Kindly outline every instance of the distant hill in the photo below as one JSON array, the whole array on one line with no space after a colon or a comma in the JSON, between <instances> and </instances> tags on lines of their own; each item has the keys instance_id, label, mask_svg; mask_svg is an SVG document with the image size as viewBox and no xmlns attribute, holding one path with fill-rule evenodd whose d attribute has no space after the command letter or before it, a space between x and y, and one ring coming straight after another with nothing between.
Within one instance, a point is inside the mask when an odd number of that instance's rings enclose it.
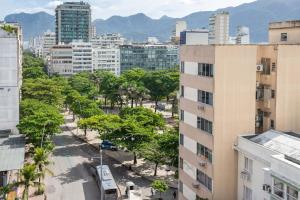
<instances>
[{"instance_id":1,"label":"distant hill","mask_svg":"<svg viewBox=\"0 0 300 200\"><path fill-rule=\"evenodd\" d=\"M37 13L30 14L26 13L12 14L5 17L4 20L8 22L17 22L21 24L22 26L24 39L28 41L31 37L41 35L48 30L52 30L52 32L55 28L55 17L51 15L44 12L39 12Z\"/></svg>"},{"instance_id":2,"label":"distant hill","mask_svg":"<svg viewBox=\"0 0 300 200\"><path fill-rule=\"evenodd\" d=\"M243 25L250 27L251 41L254 42L263 42L267 41L267 37L268 23L274 21L290 20L295 19L300 19L300 0L258 0L254 2L245 4L235 7L230 7L213 11L204 11L193 13L180 19L186 20L188 24L188 28L200 28L208 26L208 19L211 14L223 10L230 12L230 34L234 37L236 30L236 26ZM126 17L112 16L106 20L98 19L92 23L97 27L97 33L102 33L119 32L129 39L141 41L146 40L147 37L152 36L156 36L162 41L168 40L174 27L175 23L178 19L165 16L159 19L153 19L141 13ZM54 30L54 24L55 18L48 14L42 12L29 15L24 13L8 15L5 19L7 21L18 21L24 28L24 37L27 41L31 37L41 34L47 30L47 29Z\"/></svg>"}]
</instances>

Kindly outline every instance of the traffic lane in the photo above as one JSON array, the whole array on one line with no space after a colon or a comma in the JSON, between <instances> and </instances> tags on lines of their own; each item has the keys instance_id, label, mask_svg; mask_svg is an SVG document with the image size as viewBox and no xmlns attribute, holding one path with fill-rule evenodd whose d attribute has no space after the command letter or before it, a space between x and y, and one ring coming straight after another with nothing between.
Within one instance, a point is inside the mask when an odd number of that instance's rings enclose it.
<instances>
[{"instance_id":1,"label":"traffic lane","mask_svg":"<svg viewBox=\"0 0 300 200\"><path fill-rule=\"evenodd\" d=\"M56 145L52 158L55 164L51 168L52 172L54 173L54 177L47 177L45 181L46 185L46 189L47 199L54 200L78 200L86 200L84 199L93 200L100 199L99 191L95 181L88 171L87 163L90 156L85 151L88 145L84 144L77 140L68 132L63 132L62 134L55 136L54 141Z\"/></svg>"}]
</instances>

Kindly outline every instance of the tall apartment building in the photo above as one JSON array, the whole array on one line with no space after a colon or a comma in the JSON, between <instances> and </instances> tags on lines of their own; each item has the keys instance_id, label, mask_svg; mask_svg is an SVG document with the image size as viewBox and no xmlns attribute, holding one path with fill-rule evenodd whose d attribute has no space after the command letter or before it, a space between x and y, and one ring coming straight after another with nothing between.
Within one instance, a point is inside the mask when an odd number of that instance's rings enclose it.
<instances>
[{"instance_id":1,"label":"tall apartment building","mask_svg":"<svg viewBox=\"0 0 300 200\"><path fill-rule=\"evenodd\" d=\"M52 75L54 74L58 74L64 76L71 76L73 73L73 54L72 45L68 44L69 45L55 45L51 48L50 55L50 59L48 63L48 73Z\"/></svg>"},{"instance_id":2,"label":"tall apartment building","mask_svg":"<svg viewBox=\"0 0 300 200\"><path fill-rule=\"evenodd\" d=\"M120 49L117 47L113 47L103 48L99 47L97 48L93 48L93 70L95 71L100 70L109 71L113 73L117 76L121 75L120 74Z\"/></svg>"},{"instance_id":3,"label":"tall apartment building","mask_svg":"<svg viewBox=\"0 0 300 200\"><path fill-rule=\"evenodd\" d=\"M180 133L180 154L179 187L180 191L179 198L185 200L190 200L203 198L219 200L232 200L237 199L237 153L232 149L238 135L248 133L260 133L270 129L274 129L285 132L293 132L300 133L300 114L299 110L300 104L300 81L298 77L300 70L300 61L299 57L300 45L287 45L271 44L269 45L241 45L181 46L180 52L181 66L181 76L180 80L181 88L180 108L181 112Z\"/></svg>"},{"instance_id":4,"label":"tall apartment building","mask_svg":"<svg viewBox=\"0 0 300 200\"><path fill-rule=\"evenodd\" d=\"M250 44L250 31L248 27L243 26L239 26L237 29L236 44Z\"/></svg>"},{"instance_id":5,"label":"tall apartment building","mask_svg":"<svg viewBox=\"0 0 300 200\"><path fill-rule=\"evenodd\" d=\"M52 47L56 44L56 36L54 32L52 32L48 31L44 33L42 39L42 55L44 59L48 60L50 56L50 52Z\"/></svg>"},{"instance_id":6,"label":"tall apartment building","mask_svg":"<svg viewBox=\"0 0 300 200\"><path fill-rule=\"evenodd\" d=\"M139 44L135 45L120 45L121 72L134 68L142 68L146 70L158 70L175 69L179 63L178 58L178 46L174 45L165 45L161 44L157 45Z\"/></svg>"},{"instance_id":7,"label":"tall apartment building","mask_svg":"<svg viewBox=\"0 0 300 200\"><path fill-rule=\"evenodd\" d=\"M73 53L72 57L73 73L85 72L93 72L92 57L92 45L91 43L87 43L80 41L75 41L73 42L72 43L72 47Z\"/></svg>"},{"instance_id":8,"label":"tall apartment building","mask_svg":"<svg viewBox=\"0 0 300 200\"><path fill-rule=\"evenodd\" d=\"M225 44L228 42L229 38L229 13L227 12L222 12L214 14L209 18L209 43L212 44Z\"/></svg>"},{"instance_id":9,"label":"tall apartment building","mask_svg":"<svg viewBox=\"0 0 300 200\"><path fill-rule=\"evenodd\" d=\"M249 135L239 136L235 148L238 153L238 185L237 189L238 199L244 200L261 199L292 200L300 200L300 135L295 133L290 132L286 133L272 130L270 130L259 135Z\"/></svg>"},{"instance_id":10,"label":"tall apartment building","mask_svg":"<svg viewBox=\"0 0 300 200\"><path fill-rule=\"evenodd\" d=\"M17 24L11 23L2 23L0 26L0 130L8 130L13 133L18 133L16 126L19 122L19 112L20 90L22 82L22 31L21 27Z\"/></svg>"},{"instance_id":11,"label":"tall apartment building","mask_svg":"<svg viewBox=\"0 0 300 200\"><path fill-rule=\"evenodd\" d=\"M174 28L172 35L171 40L174 44L178 44L180 41L180 33L186 30L187 30L187 25L186 21L177 21L175 26L175 30Z\"/></svg>"},{"instance_id":12,"label":"tall apartment building","mask_svg":"<svg viewBox=\"0 0 300 200\"><path fill-rule=\"evenodd\" d=\"M56 44L64 43L66 44L70 43L74 40L81 40L84 42L89 42L91 35L91 9L89 4L81 1L82 2L66 2L61 5L57 6L56 11L55 9L56 15Z\"/></svg>"}]
</instances>

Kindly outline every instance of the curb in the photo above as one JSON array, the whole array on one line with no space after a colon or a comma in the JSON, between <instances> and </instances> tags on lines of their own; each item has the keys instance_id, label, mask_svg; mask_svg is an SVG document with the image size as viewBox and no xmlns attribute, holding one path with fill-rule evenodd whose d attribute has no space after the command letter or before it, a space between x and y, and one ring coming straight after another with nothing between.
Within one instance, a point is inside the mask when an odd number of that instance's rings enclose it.
<instances>
[{"instance_id":1,"label":"curb","mask_svg":"<svg viewBox=\"0 0 300 200\"><path fill-rule=\"evenodd\" d=\"M90 143L85 139L77 135L71 130L69 126L66 126L69 132L71 132L73 136L77 138L79 140L86 143L92 147L97 151L101 150L99 149L101 148L97 147ZM152 179L146 176L142 175L139 172L135 171L132 167L132 170L131 171L135 173L137 175L149 181L153 181L156 179L154 178ZM112 157L107 154L105 154L109 157L114 160L118 162L128 169L129 171L130 165L123 164L118 160ZM169 188L176 189L178 189L178 187L170 185L171 184L168 184Z\"/></svg>"}]
</instances>

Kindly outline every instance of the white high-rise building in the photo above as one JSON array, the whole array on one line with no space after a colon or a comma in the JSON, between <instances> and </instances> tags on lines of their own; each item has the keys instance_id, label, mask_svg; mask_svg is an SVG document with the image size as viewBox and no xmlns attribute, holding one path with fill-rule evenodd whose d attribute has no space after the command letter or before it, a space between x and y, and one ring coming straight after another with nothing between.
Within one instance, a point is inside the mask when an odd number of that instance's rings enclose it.
<instances>
[{"instance_id":1,"label":"white high-rise building","mask_svg":"<svg viewBox=\"0 0 300 200\"><path fill-rule=\"evenodd\" d=\"M52 47L56 44L56 36L54 32L53 32L48 31L44 33L42 39L42 50L43 48L42 54L44 59L47 60L49 59L50 55L50 51Z\"/></svg>"},{"instance_id":2,"label":"white high-rise building","mask_svg":"<svg viewBox=\"0 0 300 200\"><path fill-rule=\"evenodd\" d=\"M93 72L92 57L92 45L93 44L80 41L74 41L71 43L73 52L72 58L73 72L73 73L77 73L86 71L89 72Z\"/></svg>"},{"instance_id":3,"label":"white high-rise building","mask_svg":"<svg viewBox=\"0 0 300 200\"><path fill-rule=\"evenodd\" d=\"M93 70L95 71L100 70L109 71L113 73L118 76L120 75L120 50L118 47L104 48L99 47L97 48L93 48Z\"/></svg>"},{"instance_id":4,"label":"white high-rise building","mask_svg":"<svg viewBox=\"0 0 300 200\"><path fill-rule=\"evenodd\" d=\"M93 48L102 47L113 47L123 45L125 44L125 39L121 34L117 33L108 33L110 34L105 34L98 36L95 37L91 39L92 46Z\"/></svg>"},{"instance_id":5,"label":"white high-rise building","mask_svg":"<svg viewBox=\"0 0 300 200\"><path fill-rule=\"evenodd\" d=\"M0 23L0 130L8 130L14 133L18 133L16 126L19 122L19 105L20 91L22 80L21 76L22 70L22 32L21 27L17 24L10 24Z\"/></svg>"},{"instance_id":6,"label":"white high-rise building","mask_svg":"<svg viewBox=\"0 0 300 200\"><path fill-rule=\"evenodd\" d=\"M187 29L187 25L186 21L178 21L176 22L175 33L175 37L180 37L180 33L185 30Z\"/></svg>"},{"instance_id":7,"label":"white high-rise building","mask_svg":"<svg viewBox=\"0 0 300 200\"><path fill-rule=\"evenodd\" d=\"M250 32L248 27L244 26L239 26L237 30L236 44L249 44L250 42Z\"/></svg>"},{"instance_id":8,"label":"white high-rise building","mask_svg":"<svg viewBox=\"0 0 300 200\"><path fill-rule=\"evenodd\" d=\"M220 12L222 13L213 14L209 19L209 44L225 44L228 42L229 38L229 13L227 12Z\"/></svg>"}]
</instances>

